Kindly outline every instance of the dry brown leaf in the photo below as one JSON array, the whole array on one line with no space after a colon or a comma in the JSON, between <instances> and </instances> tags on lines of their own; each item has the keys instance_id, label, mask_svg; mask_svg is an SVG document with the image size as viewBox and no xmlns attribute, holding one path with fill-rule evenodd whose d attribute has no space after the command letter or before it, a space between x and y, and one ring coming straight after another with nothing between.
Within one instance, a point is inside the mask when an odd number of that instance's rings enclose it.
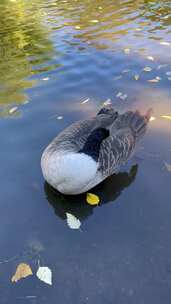
<instances>
[{"instance_id":1,"label":"dry brown leaf","mask_svg":"<svg viewBox=\"0 0 171 304\"><path fill-rule=\"evenodd\" d=\"M11 280L12 282L16 282L21 279L24 278L26 278L28 276L33 275L32 269L31 268L28 264L22 263L20 263L17 267L15 274L12 276Z\"/></svg>"}]
</instances>

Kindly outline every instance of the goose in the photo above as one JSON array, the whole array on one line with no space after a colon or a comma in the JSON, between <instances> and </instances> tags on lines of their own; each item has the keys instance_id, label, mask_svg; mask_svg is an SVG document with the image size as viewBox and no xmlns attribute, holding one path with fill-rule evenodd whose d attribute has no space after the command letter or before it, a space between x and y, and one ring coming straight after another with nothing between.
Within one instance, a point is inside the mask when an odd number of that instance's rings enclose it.
<instances>
[{"instance_id":1,"label":"goose","mask_svg":"<svg viewBox=\"0 0 171 304\"><path fill-rule=\"evenodd\" d=\"M44 178L52 187L63 194L72 195L80 194L86 192L104 180L111 175L118 172L121 166L125 164L131 157L135 151L137 144L146 132L147 126L151 116L152 111L149 109L144 116L138 111L130 111L120 114L110 105L108 105L100 109L96 116L76 122L72 124L61 132L44 150L41 159L41 167Z\"/></svg>"}]
</instances>

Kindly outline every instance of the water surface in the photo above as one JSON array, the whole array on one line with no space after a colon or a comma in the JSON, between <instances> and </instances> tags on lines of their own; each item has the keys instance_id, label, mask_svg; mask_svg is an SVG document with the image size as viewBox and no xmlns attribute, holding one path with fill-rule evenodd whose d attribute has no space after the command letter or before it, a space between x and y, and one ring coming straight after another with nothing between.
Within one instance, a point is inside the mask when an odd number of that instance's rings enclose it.
<instances>
[{"instance_id":1,"label":"water surface","mask_svg":"<svg viewBox=\"0 0 171 304\"><path fill-rule=\"evenodd\" d=\"M106 0L92 1L84 0L73 1L5 0L0 2L0 115L1 145L0 156L1 162L0 177L1 183L0 228L0 277L1 303L59 303L140 304L171 304L171 247L170 243L171 219L171 174L166 167L166 163L171 164L171 120L161 117L171 115L171 7L170 1L114 1ZM119 175L111 177L91 191L100 196L101 204L95 208L86 204L85 195L74 197L63 197L52 190L43 180L40 168L40 157L45 146L64 128L78 119L86 118L96 113L107 98L120 111L137 108L144 111L149 107L153 107L155 120L151 122L147 134L137 150L136 155L122 171ZM39 261L41 265L51 267L53 274L53 286L48 286L33 276L14 284L9 281L20 261L29 263L35 274ZM81 220L81 230L73 231L66 224L66 212L70 212Z\"/></svg>"}]
</instances>

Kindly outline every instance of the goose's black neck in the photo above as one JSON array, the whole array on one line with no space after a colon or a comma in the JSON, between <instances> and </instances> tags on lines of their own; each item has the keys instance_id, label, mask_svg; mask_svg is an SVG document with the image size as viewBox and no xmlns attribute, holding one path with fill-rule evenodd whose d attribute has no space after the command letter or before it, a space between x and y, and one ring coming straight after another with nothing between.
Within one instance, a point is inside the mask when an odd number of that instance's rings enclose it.
<instances>
[{"instance_id":1,"label":"goose's black neck","mask_svg":"<svg viewBox=\"0 0 171 304\"><path fill-rule=\"evenodd\" d=\"M103 128L97 128L89 135L86 142L83 147L79 152L82 153L84 153L90 156L97 162L99 157L100 148L103 140L109 136L109 132L107 129Z\"/></svg>"}]
</instances>

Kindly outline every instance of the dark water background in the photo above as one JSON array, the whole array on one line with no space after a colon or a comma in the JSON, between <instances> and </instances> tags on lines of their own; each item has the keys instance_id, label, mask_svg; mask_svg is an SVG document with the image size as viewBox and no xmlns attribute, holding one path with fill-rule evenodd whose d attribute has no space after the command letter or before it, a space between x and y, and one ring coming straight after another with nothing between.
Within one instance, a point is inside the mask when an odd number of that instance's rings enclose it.
<instances>
[{"instance_id":1,"label":"dark water background","mask_svg":"<svg viewBox=\"0 0 171 304\"><path fill-rule=\"evenodd\" d=\"M162 118L161 115L171 115L171 1L133 1L87 0L75 1L5 0L0 2L0 177L1 184L0 191L0 304L20 303L99 304L162 304L170 304L171 300L171 173L167 169L165 163L171 164L171 120ZM153 107L155 120L150 123L148 132L137 151L136 156L121 172L126 172L112 177L92 191L101 197L101 204L94 208L86 204L84 195L67 198L56 194L44 183L40 168L40 157L44 148L58 132L76 120L93 115L108 97L118 110L124 111L131 108L145 110L149 107ZM29 263L35 274L39 259L42 266L50 267L53 274L53 285L49 286L32 276L13 284L9 281L20 261ZM82 223L81 230L75 231L68 228L66 221L66 211L76 215ZM152 68L150 72L143 71L146 66ZM156 82L147 82L158 77ZM121 92L124 98L116 97Z\"/></svg>"}]
</instances>

